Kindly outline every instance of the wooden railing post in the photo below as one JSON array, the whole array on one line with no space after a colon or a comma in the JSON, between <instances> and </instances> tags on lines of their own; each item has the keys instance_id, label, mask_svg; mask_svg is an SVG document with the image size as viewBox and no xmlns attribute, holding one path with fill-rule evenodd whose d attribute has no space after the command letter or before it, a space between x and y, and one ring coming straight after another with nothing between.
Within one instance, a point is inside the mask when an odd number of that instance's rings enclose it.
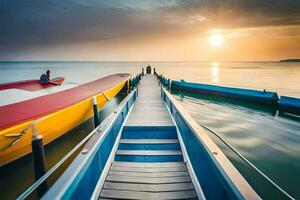
<instances>
[{"instance_id":1,"label":"wooden railing post","mask_svg":"<svg viewBox=\"0 0 300 200\"><path fill-rule=\"evenodd\" d=\"M34 126L33 125L32 132L32 151L34 168L35 178L36 181L40 179L46 172L45 163L45 154L44 150L43 139L42 135L39 134L37 128ZM48 188L45 180L37 189L39 198L40 196L41 198Z\"/></svg>"}]
</instances>

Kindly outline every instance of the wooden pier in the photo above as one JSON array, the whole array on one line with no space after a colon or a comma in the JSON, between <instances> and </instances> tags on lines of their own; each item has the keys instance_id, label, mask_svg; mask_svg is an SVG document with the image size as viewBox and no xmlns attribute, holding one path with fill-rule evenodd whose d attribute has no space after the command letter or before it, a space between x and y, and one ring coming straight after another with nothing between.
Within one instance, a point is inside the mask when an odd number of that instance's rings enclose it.
<instances>
[{"instance_id":1,"label":"wooden pier","mask_svg":"<svg viewBox=\"0 0 300 200\"><path fill-rule=\"evenodd\" d=\"M47 191L41 200L56 199L261 199L258 195L218 147L166 89L160 87L155 76L148 74L142 77L139 87L133 90L109 116L78 145L72 151L74 152L85 143L82 151L51 188ZM21 195L22 199L29 196L41 183L32 186ZM158 76L159 80L166 86L166 78ZM140 79L140 75L135 78Z\"/></svg>"},{"instance_id":2,"label":"wooden pier","mask_svg":"<svg viewBox=\"0 0 300 200\"><path fill-rule=\"evenodd\" d=\"M139 95L124 127L114 160L106 176L104 184L101 186L99 199L171 199L198 199L186 165L183 159L181 147L178 140L176 128L168 111L160 95L160 89L155 75L145 75L142 79L139 88Z\"/></svg>"}]
</instances>

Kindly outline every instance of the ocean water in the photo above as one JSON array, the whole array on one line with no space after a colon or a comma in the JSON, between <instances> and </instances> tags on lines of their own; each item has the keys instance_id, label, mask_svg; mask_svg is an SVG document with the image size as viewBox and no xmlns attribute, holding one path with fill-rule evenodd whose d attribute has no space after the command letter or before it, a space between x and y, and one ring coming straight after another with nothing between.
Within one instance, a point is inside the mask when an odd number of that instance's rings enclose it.
<instances>
[{"instance_id":1,"label":"ocean water","mask_svg":"<svg viewBox=\"0 0 300 200\"><path fill-rule=\"evenodd\" d=\"M168 78L180 80L183 79L187 81L212 84L257 89L275 91L282 95L296 96L300 97L300 63L260 62L227 62L223 63L191 62L0 62L0 83L2 83L19 80L33 79L37 78L49 68L51 71L52 77L65 76L67 82L85 83L113 73L124 72L134 74L140 73L142 67L145 67L149 64L156 68L157 72L164 74Z\"/></svg>"},{"instance_id":2,"label":"ocean water","mask_svg":"<svg viewBox=\"0 0 300 200\"><path fill-rule=\"evenodd\" d=\"M296 117L281 116L270 108L217 98L212 99L209 97L181 92L174 94L180 101L191 116L201 125L205 126L217 133L232 145L244 156L279 185L297 199L300 198L299 186L300 174L300 120ZM187 81L220 85L274 91L281 95L300 97L300 63L258 62L228 62L224 63L188 62L0 62L0 83L37 78L49 68L53 77L65 76L65 82L76 83L85 83L113 73L126 72L134 75L141 72L141 68L149 64L156 68L157 72L162 74L169 78L178 80L183 79ZM6 194L3 199L13 199L28 186L33 180L31 157L28 156L0 169L0 194ZM93 128L92 122L88 122L46 147L46 156L48 169L58 160ZM210 133L208 133L251 184L256 184L255 188L262 192L273 192L265 187L255 183L259 179L254 179L251 172L240 164L238 158ZM107 114L123 99L119 96L112 104L107 106ZM62 146L69 146L63 149Z\"/></svg>"}]
</instances>

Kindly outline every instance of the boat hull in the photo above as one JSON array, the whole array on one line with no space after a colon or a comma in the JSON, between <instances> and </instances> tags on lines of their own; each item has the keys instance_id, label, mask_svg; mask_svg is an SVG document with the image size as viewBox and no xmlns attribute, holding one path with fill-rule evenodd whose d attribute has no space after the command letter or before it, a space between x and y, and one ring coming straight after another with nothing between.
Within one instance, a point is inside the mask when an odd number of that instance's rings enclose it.
<instances>
[{"instance_id":1,"label":"boat hull","mask_svg":"<svg viewBox=\"0 0 300 200\"><path fill-rule=\"evenodd\" d=\"M36 91L51 87L55 86L57 83L58 85L63 83L65 79L64 77L56 77L58 78L50 79L51 83L46 84L44 85L40 84L40 81L38 80L30 80L14 82L2 84L0 84L0 92L1 90L12 89L20 89L30 91Z\"/></svg>"},{"instance_id":2,"label":"boat hull","mask_svg":"<svg viewBox=\"0 0 300 200\"><path fill-rule=\"evenodd\" d=\"M43 140L44 144L48 144L59 137L88 119L93 115L93 105L92 96L84 100L77 103L73 105L58 111L42 117L22 123L0 131L0 166L4 165L17 159L31 152L31 148L32 128L29 128L26 132L21 138L15 145L9 146L12 142L16 140L16 136L28 127L35 121L39 121L35 126L38 132L43 136ZM127 83L128 79L121 82L113 87L98 94L94 96L96 96L98 107L99 110L106 104L108 100L114 97L124 86Z\"/></svg>"},{"instance_id":3,"label":"boat hull","mask_svg":"<svg viewBox=\"0 0 300 200\"><path fill-rule=\"evenodd\" d=\"M247 101L274 106L277 106L279 98L276 92L261 91L255 90L228 87L212 85L202 84L198 83L194 83L182 81L172 81L171 86L172 90L181 90L189 92L195 92L195 93L211 95L220 96L230 98Z\"/></svg>"}]
</instances>

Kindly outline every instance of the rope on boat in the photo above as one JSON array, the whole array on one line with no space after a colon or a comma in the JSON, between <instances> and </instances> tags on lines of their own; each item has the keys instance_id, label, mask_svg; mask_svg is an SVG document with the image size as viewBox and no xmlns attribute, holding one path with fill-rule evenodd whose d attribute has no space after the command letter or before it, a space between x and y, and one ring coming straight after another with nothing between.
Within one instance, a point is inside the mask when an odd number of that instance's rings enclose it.
<instances>
[{"instance_id":1,"label":"rope on boat","mask_svg":"<svg viewBox=\"0 0 300 200\"><path fill-rule=\"evenodd\" d=\"M16 137L16 139L12 141L12 142L5 146L0 149L0 151L4 150L10 147L15 145L27 132L30 128L34 128L35 125L49 117L49 115L44 117L43 117L39 119L35 120L32 122L19 133L4 134L5 137Z\"/></svg>"},{"instance_id":2,"label":"rope on boat","mask_svg":"<svg viewBox=\"0 0 300 200\"><path fill-rule=\"evenodd\" d=\"M225 140L218 134L206 126L200 123L198 123L200 126L212 133L219 139L235 153L247 164L258 173L262 176L270 183L287 197L292 200L295 200L295 198L294 198L278 185L270 178L265 174L261 171L253 164L246 158L233 147Z\"/></svg>"},{"instance_id":3,"label":"rope on boat","mask_svg":"<svg viewBox=\"0 0 300 200\"><path fill-rule=\"evenodd\" d=\"M106 99L108 101L106 102L110 101L110 98L104 93L106 92L102 92L102 93Z\"/></svg>"}]
</instances>

